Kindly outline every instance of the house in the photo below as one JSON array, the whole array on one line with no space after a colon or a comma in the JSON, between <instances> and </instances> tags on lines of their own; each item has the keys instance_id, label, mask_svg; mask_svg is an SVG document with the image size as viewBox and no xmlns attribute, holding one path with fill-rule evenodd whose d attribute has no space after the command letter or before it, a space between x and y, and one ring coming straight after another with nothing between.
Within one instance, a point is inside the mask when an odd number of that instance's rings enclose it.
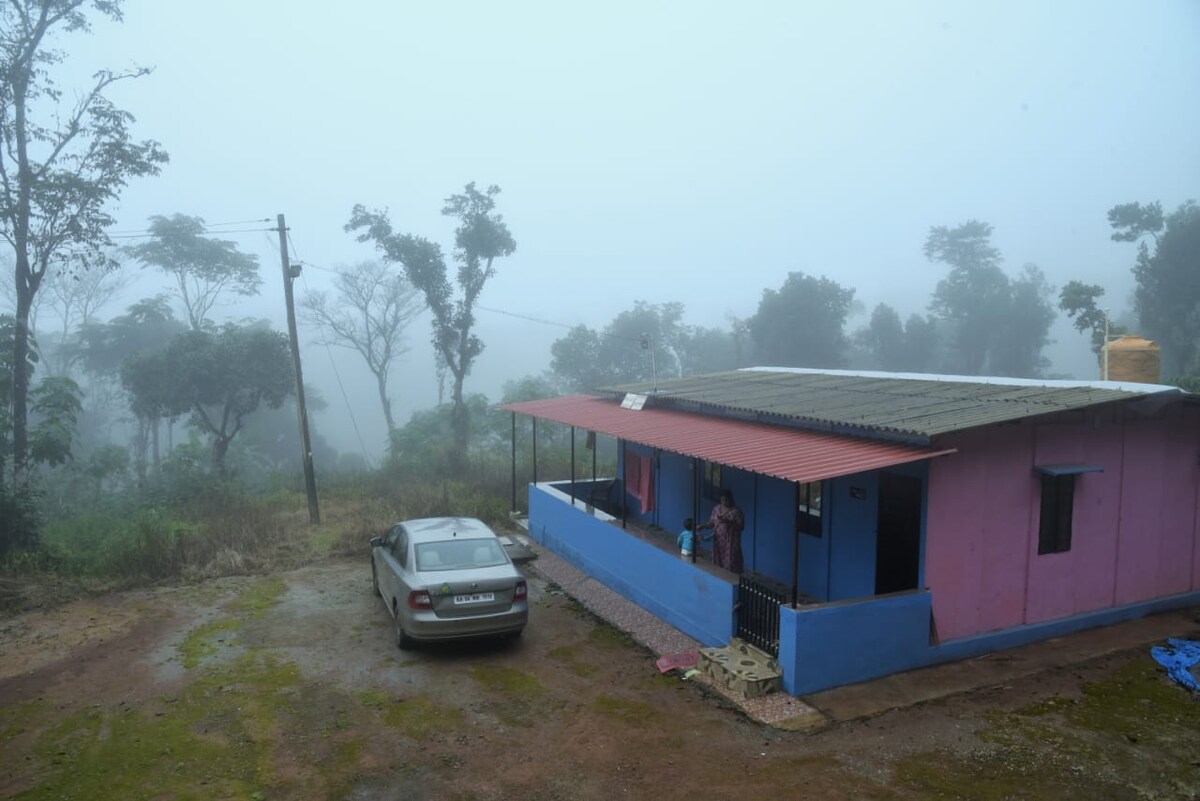
<instances>
[{"instance_id":1,"label":"house","mask_svg":"<svg viewBox=\"0 0 1200 801\"><path fill-rule=\"evenodd\" d=\"M515 416L530 417L537 420L569 425L573 431L616 438L617 476L559 476L529 485L530 536L628 598L709 646L724 645L736 634L778 656L786 691L799 695L945 661L957 660L1172 608L1200 604L1200 398L1168 386L1107 381L1060 381L772 368L756 368L503 406ZM682 558L674 546L674 533L685 516L706 521L721 488L731 489L745 516L743 575L733 575L705 561Z\"/></svg>"}]
</instances>

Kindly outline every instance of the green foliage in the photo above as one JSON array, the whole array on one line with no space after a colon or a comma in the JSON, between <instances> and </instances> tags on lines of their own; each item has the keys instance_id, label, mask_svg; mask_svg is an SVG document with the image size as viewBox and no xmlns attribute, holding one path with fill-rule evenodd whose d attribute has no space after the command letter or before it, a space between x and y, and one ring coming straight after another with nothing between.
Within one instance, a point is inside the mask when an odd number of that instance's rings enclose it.
<instances>
[{"instance_id":1,"label":"green foliage","mask_svg":"<svg viewBox=\"0 0 1200 801\"><path fill-rule=\"evenodd\" d=\"M619 313L602 331L597 332L581 325L574 328L565 336L553 343L551 369L558 379L574 391L591 391L603 386L652 380L656 373L659 378L678 377L681 369L675 346L687 335L681 321L684 307L679 303L652 304L638 300L632 309Z\"/></svg>"},{"instance_id":2,"label":"green foliage","mask_svg":"<svg viewBox=\"0 0 1200 801\"><path fill-rule=\"evenodd\" d=\"M27 486L13 489L0 484L0 558L7 558L17 552L38 547L41 521L41 517L38 509L36 492Z\"/></svg>"},{"instance_id":3,"label":"green foliage","mask_svg":"<svg viewBox=\"0 0 1200 801\"><path fill-rule=\"evenodd\" d=\"M34 422L29 441L31 460L41 464L59 465L71 458L71 447L78 417L82 410L82 390L73 380L63 377L47 377L34 387L30 395L32 417Z\"/></svg>"},{"instance_id":4,"label":"green foliage","mask_svg":"<svg viewBox=\"0 0 1200 801\"><path fill-rule=\"evenodd\" d=\"M257 256L241 253L234 242L203 236L206 230L203 218L178 214L168 217L156 215L150 218L150 239L127 250L131 256L145 265L155 267L174 278L179 296L186 311L191 328L196 331L204 327L208 313L226 290L244 296L256 295L261 284Z\"/></svg>"},{"instance_id":5,"label":"green foliage","mask_svg":"<svg viewBox=\"0 0 1200 801\"><path fill-rule=\"evenodd\" d=\"M1000 267L1001 255L990 243L992 227L981 221L971 220L954 227L932 226L923 251L929 260L950 266L949 273L937 285L929 309L951 327L947 369L952 372L974 375L988 374L1023 377L1039 376L1047 364L1042 354L1055 313L1049 299L1052 293L1041 270L1034 265L1026 265L1018 277L1010 280Z\"/></svg>"},{"instance_id":6,"label":"green foliage","mask_svg":"<svg viewBox=\"0 0 1200 801\"><path fill-rule=\"evenodd\" d=\"M1185 373L1196 369L1200 364L1200 282L1200 205L1188 200L1165 218L1159 202L1142 206L1136 203L1116 206L1109 213L1109 220L1115 232L1112 237L1115 241L1138 241L1138 251L1133 271L1137 284L1134 297L1135 310L1145 333L1161 344L1165 373ZM1147 237L1154 242L1153 253L1147 242Z\"/></svg>"},{"instance_id":7,"label":"green foliage","mask_svg":"<svg viewBox=\"0 0 1200 801\"><path fill-rule=\"evenodd\" d=\"M902 324L899 315L891 306L881 303L874 310L869 324L855 334L856 343L869 352L877 364L882 370L909 372L927 372L936 368L939 343L936 322L931 318L914 314L910 316L906 324Z\"/></svg>"},{"instance_id":8,"label":"green foliage","mask_svg":"<svg viewBox=\"0 0 1200 801\"><path fill-rule=\"evenodd\" d=\"M35 297L51 265L76 264L95 269L108 263L107 249L112 245L106 231L115 221L109 210L131 179L156 175L168 158L155 141L136 142L131 136L132 115L116 107L104 95L116 82L145 75L150 70L138 69L117 73L102 69L93 74L90 85L77 92L64 92L54 83L55 65L65 59L64 52L51 47L59 33L86 32L90 24L79 0L15 0L0 7L0 126L5 144L0 150L0 236L12 245L15 259L16 312L11 391L11 452L16 478L23 479L30 451L28 411L31 371L26 357L30 348L30 314ZM120 20L120 2L113 0L91 4L101 15Z\"/></svg>"},{"instance_id":9,"label":"green foliage","mask_svg":"<svg viewBox=\"0 0 1200 801\"><path fill-rule=\"evenodd\" d=\"M140 300L128 307L126 314L114 318L107 323L89 323L80 328L75 348L80 364L85 371L94 376L107 376L119 371L125 359L136 353L159 351L177 335L187 330L187 326L175 317L165 296L159 295Z\"/></svg>"},{"instance_id":10,"label":"green foliage","mask_svg":"<svg viewBox=\"0 0 1200 801\"><path fill-rule=\"evenodd\" d=\"M1200 394L1200 373L1192 373L1174 377L1166 382L1171 385L1179 387L1187 392L1194 394Z\"/></svg>"},{"instance_id":11,"label":"green foliage","mask_svg":"<svg viewBox=\"0 0 1200 801\"><path fill-rule=\"evenodd\" d=\"M1127 333L1126 327L1116 324L1107 319L1106 311L1098 307L1097 302L1105 293L1105 289L1099 285L1085 284L1077 280L1071 280L1059 292L1059 308L1073 320L1074 326L1080 333L1090 331L1091 335L1093 352L1099 355L1103 346L1107 328L1107 333L1114 336Z\"/></svg>"},{"instance_id":12,"label":"green foliage","mask_svg":"<svg viewBox=\"0 0 1200 801\"><path fill-rule=\"evenodd\" d=\"M303 548L285 524L279 509L269 501L244 495L229 487L219 490L202 488L185 504L136 505L91 512L45 523L42 543L55 569L65 574L102 579L118 579L129 583L250 572L281 557L283 548Z\"/></svg>"},{"instance_id":13,"label":"green foliage","mask_svg":"<svg viewBox=\"0 0 1200 801\"><path fill-rule=\"evenodd\" d=\"M836 368L844 366L849 342L844 330L845 322L851 308L855 292L823 276L819 278L799 272L791 272L779 290L765 289L756 313L747 321L756 361L764 365L821 368Z\"/></svg>"},{"instance_id":14,"label":"green foliage","mask_svg":"<svg viewBox=\"0 0 1200 801\"><path fill-rule=\"evenodd\" d=\"M394 232L386 212L369 212L361 205L354 206L346 231L361 230L358 241L373 241L387 260L401 265L409 281L422 292L433 317L432 343L439 358L453 376L452 404L453 440L449 458L456 469L462 469L466 464L470 418L463 392L464 379L485 345L474 333L474 307L485 284L494 274L493 261L515 252L516 244L501 216L494 211L498 186L489 186L485 192L478 191L473 181L465 186L464 193L448 197L441 213L458 220L455 236L455 257L459 264L456 276L459 293L456 299L440 247L424 238Z\"/></svg>"},{"instance_id":15,"label":"green foliage","mask_svg":"<svg viewBox=\"0 0 1200 801\"><path fill-rule=\"evenodd\" d=\"M163 351L133 353L122 365L122 382L133 398L133 407L139 417L158 418L190 413L190 424L210 436L213 448L213 463L219 472L225 471L225 456L232 441L242 429L245 418L264 404L277 409L294 389L294 377L286 336L261 328L227 325L218 332L190 331L175 337Z\"/></svg>"},{"instance_id":16,"label":"green foliage","mask_svg":"<svg viewBox=\"0 0 1200 801\"><path fill-rule=\"evenodd\" d=\"M632 309L621 312L599 332L580 324L553 343L551 369L555 378L571 391L591 391L600 387L733 369L740 365L744 328L738 327L739 336L727 330L682 324L683 305L675 302L658 304L637 301Z\"/></svg>"}]
</instances>

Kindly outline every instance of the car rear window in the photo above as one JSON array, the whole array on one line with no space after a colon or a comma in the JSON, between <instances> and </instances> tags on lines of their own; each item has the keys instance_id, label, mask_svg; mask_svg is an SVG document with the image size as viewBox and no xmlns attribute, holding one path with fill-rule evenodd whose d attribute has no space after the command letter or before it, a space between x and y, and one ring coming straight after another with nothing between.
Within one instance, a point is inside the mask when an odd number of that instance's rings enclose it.
<instances>
[{"instance_id":1,"label":"car rear window","mask_svg":"<svg viewBox=\"0 0 1200 801\"><path fill-rule=\"evenodd\" d=\"M417 571L455 570L496 566L506 563L507 559L498 541L494 539L465 539L416 544Z\"/></svg>"}]
</instances>

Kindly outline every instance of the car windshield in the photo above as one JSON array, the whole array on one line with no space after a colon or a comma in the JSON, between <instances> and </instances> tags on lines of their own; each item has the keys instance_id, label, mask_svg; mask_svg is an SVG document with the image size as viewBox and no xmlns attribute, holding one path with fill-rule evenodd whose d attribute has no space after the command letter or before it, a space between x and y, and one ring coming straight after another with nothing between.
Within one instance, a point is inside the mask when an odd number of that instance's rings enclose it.
<instances>
[{"instance_id":1,"label":"car windshield","mask_svg":"<svg viewBox=\"0 0 1200 801\"><path fill-rule=\"evenodd\" d=\"M416 565L418 571L456 570L497 566L505 563L507 559L498 541L494 539L459 539L416 544Z\"/></svg>"}]
</instances>

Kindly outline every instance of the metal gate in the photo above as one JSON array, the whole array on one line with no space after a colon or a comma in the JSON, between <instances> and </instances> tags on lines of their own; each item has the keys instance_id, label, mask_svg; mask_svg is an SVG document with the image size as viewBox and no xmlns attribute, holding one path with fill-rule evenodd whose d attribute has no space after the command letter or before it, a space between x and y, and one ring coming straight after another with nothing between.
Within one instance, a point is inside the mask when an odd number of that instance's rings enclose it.
<instances>
[{"instance_id":1,"label":"metal gate","mask_svg":"<svg viewBox=\"0 0 1200 801\"><path fill-rule=\"evenodd\" d=\"M780 606L786 602L784 595L743 575L739 578L737 616L737 637L774 657L779 656L779 638Z\"/></svg>"}]
</instances>

